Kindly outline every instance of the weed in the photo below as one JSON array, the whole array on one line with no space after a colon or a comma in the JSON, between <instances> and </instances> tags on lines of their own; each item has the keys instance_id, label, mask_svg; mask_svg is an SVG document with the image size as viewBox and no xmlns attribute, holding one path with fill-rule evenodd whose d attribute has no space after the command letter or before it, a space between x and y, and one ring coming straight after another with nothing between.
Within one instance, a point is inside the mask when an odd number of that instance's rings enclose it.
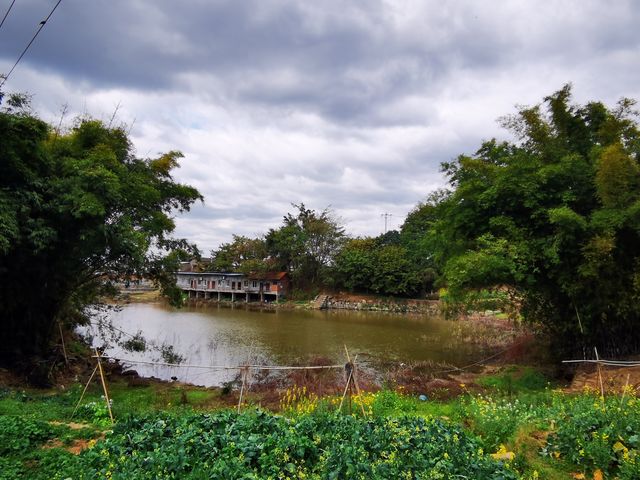
<instances>
[{"instance_id":1,"label":"weed","mask_svg":"<svg viewBox=\"0 0 640 480\"><path fill-rule=\"evenodd\" d=\"M85 419L100 427L107 427L111 425L111 421L108 408L103 396L101 401L94 401L84 404L79 408L77 413L79 418ZM113 400L110 398L110 405L113 406Z\"/></svg>"}]
</instances>

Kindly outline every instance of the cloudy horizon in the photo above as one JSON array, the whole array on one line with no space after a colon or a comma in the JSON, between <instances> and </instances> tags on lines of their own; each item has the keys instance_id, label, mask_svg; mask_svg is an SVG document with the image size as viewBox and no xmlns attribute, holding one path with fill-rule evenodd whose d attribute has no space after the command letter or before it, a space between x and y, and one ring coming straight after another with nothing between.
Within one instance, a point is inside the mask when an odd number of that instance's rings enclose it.
<instances>
[{"instance_id":1,"label":"cloudy horizon","mask_svg":"<svg viewBox=\"0 0 640 480\"><path fill-rule=\"evenodd\" d=\"M280 224L294 202L319 210L330 206L352 235L377 235L384 230L383 212L390 213L389 228L399 228L408 212L434 190L445 185L439 164L475 151L484 139L509 137L495 119L515 111L515 105L534 105L567 83L573 83L575 102L600 100L612 106L621 97L640 98L638 57L640 5L632 1L502 1L498 2L381 0L308 2L291 0L213 1L93 1L63 0L2 90L32 94L34 110L45 120L57 124L63 104L68 106L67 120L84 113L108 121L115 112L115 122L128 126L138 156L145 157L176 149L186 155L173 178L199 188L206 202L177 218L176 235L196 242L205 255L236 233L255 237ZM15 4L0 31L0 72L7 73L55 0L23 0ZM0 17L12 2L1 0Z\"/></svg>"}]
</instances>

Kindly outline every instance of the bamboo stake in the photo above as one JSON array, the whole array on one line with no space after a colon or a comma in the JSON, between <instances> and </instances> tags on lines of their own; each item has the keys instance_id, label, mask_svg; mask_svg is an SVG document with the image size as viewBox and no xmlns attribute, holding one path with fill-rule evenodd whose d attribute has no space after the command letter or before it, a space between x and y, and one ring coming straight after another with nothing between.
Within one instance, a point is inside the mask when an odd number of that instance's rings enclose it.
<instances>
[{"instance_id":1,"label":"bamboo stake","mask_svg":"<svg viewBox=\"0 0 640 480\"><path fill-rule=\"evenodd\" d=\"M69 363L65 345L63 333L60 320L58 322L59 330L60 334L63 352L64 357L66 365L68 366Z\"/></svg>"},{"instance_id":2,"label":"bamboo stake","mask_svg":"<svg viewBox=\"0 0 640 480\"><path fill-rule=\"evenodd\" d=\"M241 410L241 406L242 400L245 384L245 380L244 369L242 369L241 372L241 380L242 378L241 385L241 389L239 394L239 398L237 406L237 413L239 414Z\"/></svg>"},{"instance_id":3,"label":"bamboo stake","mask_svg":"<svg viewBox=\"0 0 640 480\"><path fill-rule=\"evenodd\" d=\"M247 383L248 381L249 366L248 365L251 361L252 351L253 353L254 342L251 343L247 357L246 365L241 369L241 375L242 381L238 404L237 408L238 414L240 413L244 392L248 387Z\"/></svg>"},{"instance_id":4,"label":"bamboo stake","mask_svg":"<svg viewBox=\"0 0 640 480\"><path fill-rule=\"evenodd\" d=\"M597 363L597 369L601 392L601 399L603 403L603 407L604 405L604 389L601 371L601 367L599 363ZM596 347L594 347L595 354L596 356L596 360L599 362L599 358L598 352Z\"/></svg>"},{"instance_id":5,"label":"bamboo stake","mask_svg":"<svg viewBox=\"0 0 640 480\"><path fill-rule=\"evenodd\" d=\"M71 416L71 418L73 418L82 401L85 394L89 386L89 385L95 374L98 369L98 366L96 365L86 384L79 400Z\"/></svg>"},{"instance_id":6,"label":"bamboo stake","mask_svg":"<svg viewBox=\"0 0 640 480\"><path fill-rule=\"evenodd\" d=\"M343 344L344 346L345 351L348 362L351 363L350 355L349 354L346 344Z\"/></svg>"},{"instance_id":7,"label":"bamboo stake","mask_svg":"<svg viewBox=\"0 0 640 480\"><path fill-rule=\"evenodd\" d=\"M576 314L580 331L583 336L584 334L584 332L582 324L579 313L577 307L574 302L574 307Z\"/></svg>"},{"instance_id":8,"label":"bamboo stake","mask_svg":"<svg viewBox=\"0 0 640 480\"><path fill-rule=\"evenodd\" d=\"M338 412L342 412L342 408L347 392L349 392L349 396L350 414L351 412L351 394L350 389L353 373L353 367L348 350L345 343L344 345L345 351L347 359L347 363L345 366L350 366L349 373L347 377L347 381L345 387L338 411Z\"/></svg>"},{"instance_id":9,"label":"bamboo stake","mask_svg":"<svg viewBox=\"0 0 640 480\"><path fill-rule=\"evenodd\" d=\"M112 413L111 406L105 379L100 359L100 355L98 352L97 348L94 348L96 354L101 381L105 395L105 399L112 424L114 423L114 418Z\"/></svg>"},{"instance_id":10,"label":"bamboo stake","mask_svg":"<svg viewBox=\"0 0 640 480\"><path fill-rule=\"evenodd\" d=\"M359 396L361 401L360 405L363 416L367 416L366 415L362 401L362 396L357 379L357 375L356 366L357 354L352 363L350 357L346 344L344 346L348 361L351 365L352 378L352 382L355 387L357 395Z\"/></svg>"},{"instance_id":11,"label":"bamboo stake","mask_svg":"<svg viewBox=\"0 0 640 480\"><path fill-rule=\"evenodd\" d=\"M238 399L238 413L240 413L240 408L242 405L242 399L244 395L245 390L248 388L247 383L247 382L249 375L249 367L246 367L242 369L242 384L240 388L240 396Z\"/></svg>"},{"instance_id":12,"label":"bamboo stake","mask_svg":"<svg viewBox=\"0 0 640 480\"><path fill-rule=\"evenodd\" d=\"M630 374L627 374L626 382L624 388L623 387L623 392L621 397L620 406L622 407L625 395L626 394L629 383L630 378Z\"/></svg>"},{"instance_id":13,"label":"bamboo stake","mask_svg":"<svg viewBox=\"0 0 640 480\"><path fill-rule=\"evenodd\" d=\"M349 374L341 400L337 413L339 414L342 410L343 403L347 393L347 391L349 387L351 379L352 371Z\"/></svg>"}]
</instances>

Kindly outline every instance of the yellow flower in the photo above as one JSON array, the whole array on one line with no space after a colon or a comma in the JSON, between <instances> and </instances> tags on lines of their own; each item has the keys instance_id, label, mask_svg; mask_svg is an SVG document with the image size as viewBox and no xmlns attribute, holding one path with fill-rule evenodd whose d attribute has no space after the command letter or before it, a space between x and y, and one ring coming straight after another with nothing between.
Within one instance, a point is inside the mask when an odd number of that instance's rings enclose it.
<instances>
[{"instance_id":1,"label":"yellow flower","mask_svg":"<svg viewBox=\"0 0 640 480\"><path fill-rule=\"evenodd\" d=\"M501 444L497 452L492 454L491 453L491 457L497 460L512 461L515 457L515 453L507 450L505 446Z\"/></svg>"}]
</instances>

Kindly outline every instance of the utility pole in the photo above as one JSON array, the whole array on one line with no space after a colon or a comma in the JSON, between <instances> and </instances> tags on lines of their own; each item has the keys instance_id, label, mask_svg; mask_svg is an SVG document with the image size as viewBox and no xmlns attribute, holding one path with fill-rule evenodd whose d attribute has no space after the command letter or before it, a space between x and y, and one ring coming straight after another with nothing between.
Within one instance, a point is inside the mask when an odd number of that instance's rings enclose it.
<instances>
[{"instance_id":1,"label":"utility pole","mask_svg":"<svg viewBox=\"0 0 640 480\"><path fill-rule=\"evenodd\" d=\"M388 218L393 216L393 214L385 212L386 213L381 214L381 217L384 217L384 232L386 235L387 231L387 224Z\"/></svg>"}]
</instances>

